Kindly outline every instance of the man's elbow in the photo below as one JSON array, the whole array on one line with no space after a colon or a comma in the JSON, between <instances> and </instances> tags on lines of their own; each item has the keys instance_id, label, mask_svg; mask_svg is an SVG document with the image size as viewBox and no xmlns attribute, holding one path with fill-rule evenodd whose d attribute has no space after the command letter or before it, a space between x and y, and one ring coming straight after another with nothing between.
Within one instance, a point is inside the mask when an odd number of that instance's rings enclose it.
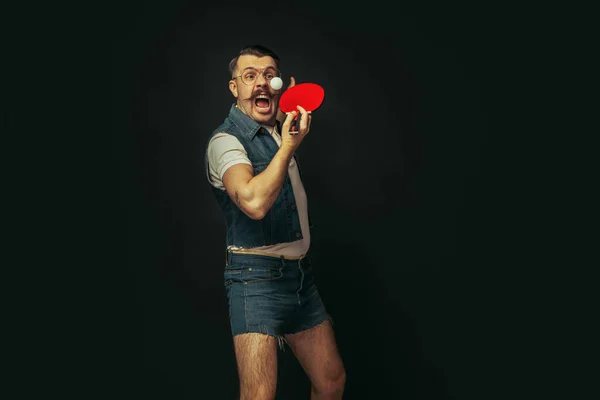
<instances>
[{"instance_id":1,"label":"man's elbow","mask_svg":"<svg viewBox=\"0 0 600 400\"><path fill-rule=\"evenodd\" d=\"M244 213L250 218L254 220L262 220L266 215L268 211L268 210L263 204L257 203L251 203L244 207L243 209Z\"/></svg>"},{"instance_id":2,"label":"man's elbow","mask_svg":"<svg viewBox=\"0 0 600 400\"><path fill-rule=\"evenodd\" d=\"M250 218L254 220L262 220L266 215L272 206L272 202L269 202L269 199L265 197L256 195L252 192L247 189L238 193L236 190L235 199L237 204L244 213Z\"/></svg>"},{"instance_id":3,"label":"man's elbow","mask_svg":"<svg viewBox=\"0 0 600 400\"><path fill-rule=\"evenodd\" d=\"M260 212L262 211L256 210L250 211L244 210L245 214L250 218L254 220L261 220L265 217L266 213Z\"/></svg>"},{"instance_id":4,"label":"man's elbow","mask_svg":"<svg viewBox=\"0 0 600 400\"><path fill-rule=\"evenodd\" d=\"M236 190L232 198L238 207L245 215L254 220L262 220L267 213L263 211L262 202L249 191L248 188L245 188L240 190Z\"/></svg>"}]
</instances>

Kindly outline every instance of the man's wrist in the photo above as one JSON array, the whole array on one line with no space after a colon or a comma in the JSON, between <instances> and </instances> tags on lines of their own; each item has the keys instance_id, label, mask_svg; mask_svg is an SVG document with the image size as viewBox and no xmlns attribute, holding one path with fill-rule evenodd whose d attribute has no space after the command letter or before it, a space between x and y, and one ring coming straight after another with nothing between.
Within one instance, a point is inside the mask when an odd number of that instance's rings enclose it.
<instances>
[{"instance_id":1,"label":"man's wrist","mask_svg":"<svg viewBox=\"0 0 600 400\"><path fill-rule=\"evenodd\" d=\"M286 144L285 142L281 144L280 150L285 156L289 156L291 159L291 157L294 153L297 147L290 144Z\"/></svg>"}]
</instances>

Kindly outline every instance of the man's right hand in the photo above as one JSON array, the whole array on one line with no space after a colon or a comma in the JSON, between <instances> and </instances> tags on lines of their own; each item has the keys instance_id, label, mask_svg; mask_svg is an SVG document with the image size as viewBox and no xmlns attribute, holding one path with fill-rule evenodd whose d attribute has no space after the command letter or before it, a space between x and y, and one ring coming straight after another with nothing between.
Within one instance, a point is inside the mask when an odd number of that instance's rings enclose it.
<instances>
[{"instance_id":1,"label":"man's right hand","mask_svg":"<svg viewBox=\"0 0 600 400\"><path fill-rule=\"evenodd\" d=\"M297 106L298 111L288 112L282 127L282 142L281 146L286 148L293 152L296 150L304 138L309 133L312 119L312 114L308 112L301 106ZM296 115L299 115L300 121L297 132L290 133L290 129L292 122Z\"/></svg>"}]
</instances>

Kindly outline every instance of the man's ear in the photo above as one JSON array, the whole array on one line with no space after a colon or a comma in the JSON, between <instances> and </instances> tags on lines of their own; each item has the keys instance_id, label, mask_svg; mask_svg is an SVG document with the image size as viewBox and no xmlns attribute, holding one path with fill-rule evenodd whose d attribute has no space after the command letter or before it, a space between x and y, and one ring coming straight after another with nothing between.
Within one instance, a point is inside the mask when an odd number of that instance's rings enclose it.
<instances>
[{"instance_id":1,"label":"man's ear","mask_svg":"<svg viewBox=\"0 0 600 400\"><path fill-rule=\"evenodd\" d=\"M229 88L233 96L236 98L238 97L237 86L235 81L234 80L230 80L229 83Z\"/></svg>"}]
</instances>

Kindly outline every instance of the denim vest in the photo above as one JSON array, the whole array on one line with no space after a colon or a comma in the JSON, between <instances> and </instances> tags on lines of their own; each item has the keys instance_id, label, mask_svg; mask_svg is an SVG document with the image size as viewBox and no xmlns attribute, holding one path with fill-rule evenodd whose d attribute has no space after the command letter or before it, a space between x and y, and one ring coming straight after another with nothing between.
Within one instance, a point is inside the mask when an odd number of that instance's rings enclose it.
<instances>
[{"instance_id":1,"label":"denim vest","mask_svg":"<svg viewBox=\"0 0 600 400\"><path fill-rule=\"evenodd\" d=\"M226 223L226 246L233 245L244 248L263 246L296 241L303 239L301 227L290 178L287 172L280 192L272 207L261 220L254 220L248 217L231 199L226 191L220 190L211 185L212 191L225 217ZM229 115L221 125L213 131L208 140L207 145L216 133L227 133L236 137L244 147L252 164L255 176L264 171L279 149L279 147L269 132L264 129L261 125L243 113L233 103ZM205 168L209 180L208 159L205 151ZM301 178L302 175L296 154L294 158L297 163Z\"/></svg>"}]
</instances>

